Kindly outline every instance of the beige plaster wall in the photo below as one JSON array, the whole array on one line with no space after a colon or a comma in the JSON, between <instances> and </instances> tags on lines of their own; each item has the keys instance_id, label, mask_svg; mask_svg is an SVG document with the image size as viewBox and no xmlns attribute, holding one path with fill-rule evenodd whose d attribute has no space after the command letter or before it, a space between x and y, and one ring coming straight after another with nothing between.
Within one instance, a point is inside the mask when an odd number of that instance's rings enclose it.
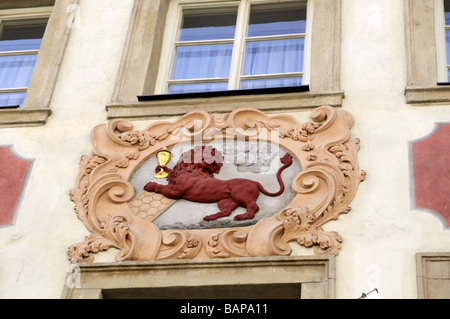
<instances>
[{"instance_id":1,"label":"beige plaster wall","mask_svg":"<svg viewBox=\"0 0 450 319\"><path fill-rule=\"evenodd\" d=\"M432 214L411 208L410 185L411 179L409 161L408 143L431 133L436 122L449 122L450 109L448 105L418 107L405 104L404 93L406 78L403 0L342 0L342 51L341 84L345 94L343 108L351 112L355 120L352 135L361 139L359 158L360 168L366 170L367 175L351 205L352 209L348 215L341 215L338 220L325 226L331 230L337 230L344 239L342 249L336 260L336 297L341 298L350 298L359 296L361 292L377 286L382 298L417 298L415 253L422 251L447 251L450 244L450 229L445 230L444 225Z\"/></svg>"},{"instance_id":2,"label":"beige plaster wall","mask_svg":"<svg viewBox=\"0 0 450 319\"><path fill-rule=\"evenodd\" d=\"M448 251L450 244L450 229L433 214L412 208L410 192L411 175L408 143L432 133L436 122L450 122L450 105L412 106L405 103L404 92L406 80L405 47L403 20L403 1L379 0L342 0L342 47L341 84L346 96L342 107L352 113L355 120L351 136L361 138L361 148L358 155L360 167L366 171L366 180L362 182L351 205L352 209L347 215L341 215L338 220L325 225L325 229L338 231L343 238L342 249L336 260L336 298L354 298L360 296L362 292L377 287L382 298L417 298L415 253L423 251L430 252ZM292 243L295 255L310 254L309 250ZM296 114L301 119L307 120L306 113Z\"/></svg>"},{"instance_id":3,"label":"beige plaster wall","mask_svg":"<svg viewBox=\"0 0 450 319\"><path fill-rule=\"evenodd\" d=\"M361 138L359 157L360 167L367 172L366 180L361 183L349 214L325 225L326 230L337 230L344 239L341 252L336 259L336 298L354 298L370 288L377 287L383 298L417 298L415 253L429 251L447 251L450 246L450 232L434 215L411 208L408 142L422 137L432 132L435 122L450 121L450 105L418 107L405 104L404 92L406 82L404 17L402 0L342 0L341 87L345 93L343 108L351 112L355 120L351 136ZM14 225L0 228L0 298L60 298L68 266L66 251L71 244L82 241L88 232L77 218L68 194L74 184L80 156L91 152L90 130L96 125L106 121L105 105L110 101L121 56L133 0L80 0L78 21L72 31L51 105L53 113L44 127L28 128L0 129L0 145L13 144L16 152L25 158L34 159L34 165L18 215ZM96 262L113 261L116 251L112 249L97 256ZM294 255L311 254L311 251L292 243ZM309 110L293 114L301 121L309 121ZM151 121L135 121L137 129L146 127Z\"/></svg>"},{"instance_id":4,"label":"beige plaster wall","mask_svg":"<svg viewBox=\"0 0 450 319\"><path fill-rule=\"evenodd\" d=\"M16 152L25 158L34 159L34 164L14 226L0 227L0 298L60 298L68 265L67 249L70 245L83 239L88 233L82 224L78 221L68 194L74 183L78 170L78 163L82 154L90 154L92 147L90 139L90 131L96 125L106 120L105 104L110 100L126 34L133 0L80 0L78 14L69 41L51 104L52 114L45 126L30 128L0 128L0 145L13 144Z\"/></svg>"}]
</instances>

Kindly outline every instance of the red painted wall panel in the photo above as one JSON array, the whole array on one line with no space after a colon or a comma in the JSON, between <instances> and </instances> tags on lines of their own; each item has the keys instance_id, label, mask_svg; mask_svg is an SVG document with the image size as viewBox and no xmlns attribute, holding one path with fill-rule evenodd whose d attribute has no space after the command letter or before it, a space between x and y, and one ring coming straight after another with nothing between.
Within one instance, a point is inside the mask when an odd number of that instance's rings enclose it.
<instances>
[{"instance_id":1,"label":"red painted wall panel","mask_svg":"<svg viewBox=\"0 0 450 319\"><path fill-rule=\"evenodd\" d=\"M450 197L450 124L441 124L431 136L412 144L414 179L414 185L415 207L428 209L442 216L450 226L450 211L449 207Z\"/></svg>"},{"instance_id":2,"label":"red painted wall panel","mask_svg":"<svg viewBox=\"0 0 450 319\"><path fill-rule=\"evenodd\" d=\"M0 226L12 223L15 211L19 201L26 178L28 170L30 166L30 162L19 158L12 154L9 147L0 147Z\"/></svg>"}]
</instances>

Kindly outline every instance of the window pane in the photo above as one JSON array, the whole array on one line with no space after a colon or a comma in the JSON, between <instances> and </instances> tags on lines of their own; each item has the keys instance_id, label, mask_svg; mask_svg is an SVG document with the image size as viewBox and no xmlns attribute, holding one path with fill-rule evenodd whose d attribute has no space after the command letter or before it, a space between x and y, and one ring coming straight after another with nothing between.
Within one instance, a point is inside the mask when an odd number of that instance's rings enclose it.
<instances>
[{"instance_id":1,"label":"window pane","mask_svg":"<svg viewBox=\"0 0 450 319\"><path fill-rule=\"evenodd\" d=\"M302 78L300 77L297 77L293 78L281 78L265 79L245 80L241 81L241 89L246 89L267 88L283 87L294 86L298 86L302 85Z\"/></svg>"},{"instance_id":2,"label":"window pane","mask_svg":"<svg viewBox=\"0 0 450 319\"><path fill-rule=\"evenodd\" d=\"M26 92L19 92L17 93L0 93L0 108L2 107L21 106L22 106L23 102L25 98Z\"/></svg>"},{"instance_id":3,"label":"window pane","mask_svg":"<svg viewBox=\"0 0 450 319\"><path fill-rule=\"evenodd\" d=\"M181 46L177 48L175 62L172 79L194 79L205 78L228 77L230 68L232 49L232 44L219 44L217 45Z\"/></svg>"},{"instance_id":4,"label":"window pane","mask_svg":"<svg viewBox=\"0 0 450 319\"><path fill-rule=\"evenodd\" d=\"M447 64L450 64L450 30L446 30L446 48L447 60Z\"/></svg>"},{"instance_id":5,"label":"window pane","mask_svg":"<svg viewBox=\"0 0 450 319\"><path fill-rule=\"evenodd\" d=\"M35 50L39 49L42 39L26 39L24 40L10 40L0 41L0 51L9 51L28 50Z\"/></svg>"},{"instance_id":6,"label":"window pane","mask_svg":"<svg viewBox=\"0 0 450 319\"><path fill-rule=\"evenodd\" d=\"M199 83L185 84L181 84L169 85L169 94L185 93L202 92L223 91L227 90L228 84L227 82L218 82L216 83Z\"/></svg>"},{"instance_id":7,"label":"window pane","mask_svg":"<svg viewBox=\"0 0 450 319\"><path fill-rule=\"evenodd\" d=\"M20 55L16 56L6 56L0 57L0 88L12 88L27 87L36 61L37 55Z\"/></svg>"},{"instance_id":8,"label":"window pane","mask_svg":"<svg viewBox=\"0 0 450 319\"><path fill-rule=\"evenodd\" d=\"M180 32L179 41L209 40L218 39L230 39L234 38L237 13L236 12L206 13L192 13L186 12L184 18Z\"/></svg>"},{"instance_id":9,"label":"window pane","mask_svg":"<svg viewBox=\"0 0 450 319\"><path fill-rule=\"evenodd\" d=\"M32 24L12 26L5 25L2 32L1 40L12 40L31 39L35 39L42 38L44 34L46 26L46 23L38 23L36 24Z\"/></svg>"},{"instance_id":10,"label":"window pane","mask_svg":"<svg viewBox=\"0 0 450 319\"><path fill-rule=\"evenodd\" d=\"M446 25L450 25L450 0L445 0L444 3L445 19L445 23Z\"/></svg>"},{"instance_id":11,"label":"window pane","mask_svg":"<svg viewBox=\"0 0 450 319\"><path fill-rule=\"evenodd\" d=\"M303 66L304 38L298 39L279 40L267 41L247 42L245 56L243 74L246 75L267 74L293 72L302 72Z\"/></svg>"},{"instance_id":12,"label":"window pane","mask_svg":"<svg viewBox=\"0 0 450 319\"><path fill-rule=\"evenodd\" d=\"M275 35L290 34L305 33L306 27L306 8L302 8L290 6L286 8L274 8L273 6L262 5L258 6L252 6L248 31L248 37Z\"/></svg>"},{"instance_id":13,"label":"window pane","mask_svg":"<svg viewBox=\"0 0 450 319\"><path fill-rule=\"evenodd\" d=\"M16 26L4 26L1 34L0 41L0 51L32 50L39 49L43 35L45 31L46 25L42 23L37 24L33 24Z\"/></svg>"}]
</instances>

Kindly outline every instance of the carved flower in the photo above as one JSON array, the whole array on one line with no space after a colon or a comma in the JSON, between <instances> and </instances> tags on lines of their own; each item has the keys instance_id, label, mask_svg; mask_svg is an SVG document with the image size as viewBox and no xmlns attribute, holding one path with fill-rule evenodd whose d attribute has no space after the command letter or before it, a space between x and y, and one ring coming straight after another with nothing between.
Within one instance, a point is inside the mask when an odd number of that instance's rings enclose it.
<instances>
[{"instance_id":1,"label":"carved flower","mask_svg":"<svg viewBox=\"0 0 450 319\"><path fill-rule=\"evenodd\" d=\"M311 215L308 207L295 206L293 207L287 207L279 214L278 219L283 220L283 225L287 231L288 228L292 232L300 230L310 230L311 226L315 220L315 217L312 213ZM289 231L285 232L289 234Z\"/></svg>"},{"instance_id":2,"label":"carved flower","mask_svg":"<svg viewBox=\"0 0 450 319\"><path fill-rule=\"evenodd\" d=\"M302 148L302 150L306 151L310 151L314 149L315 145L308 140L307 143L304 144Z\"/></svg>"},{"instance_id":3,"label":"carved flower","mask_svg":"<svg viewBox=\"0 0 450 319\"><path fill-rule=\"evenodd\" d=\"M148 135L141 131L131 131L120 134L118 137L123 141L131 144L132 145L138 145L140 149L148 147L149 144L154 146L155 141L154 137Z\"/></svg>"},{"instance_id":4,"label":"carved flower","mask_svg":"<svg viewBox=\"0 0 450 319\"><path fill-rule=\"evenodd\" d=\"M308 138L308 136L314 133L320 125L316 123L308 122L301 125L295 125L286 131L280 130L280 137L283 138L291 138L296 141L302 141L306 142Z\"/></svg>"},{"instance_id":5,"label":"carved flower","mask_svg":"<svg viewBox=\"0 0 450 319\"><path fill-rule=\"evenodd\" d=\"M143 141L145 138L142 132L136 131L129 131L131 132L126 132L120 135L119 138L123 141L127 142L133 145L138 144L138 143L142 145Z\"/></svg>"},{"instance_id":6,"label":"carved flower","mask_svg":"<svg viewBox=\"0 0 450 319\"><path fill-rule=\"evenodd\" d=\"M306 132L308 134L313 134L319 126L319 124L310 122L309 122L302 124L302 131Z\"/></svg>"}]
</instances>

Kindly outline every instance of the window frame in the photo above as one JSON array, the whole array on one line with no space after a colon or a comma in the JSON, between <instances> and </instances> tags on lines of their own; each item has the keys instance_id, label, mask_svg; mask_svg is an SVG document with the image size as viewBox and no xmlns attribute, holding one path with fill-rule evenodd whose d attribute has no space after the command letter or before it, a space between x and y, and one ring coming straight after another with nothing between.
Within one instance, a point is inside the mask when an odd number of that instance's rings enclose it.
<instances>
[{"instance_id":1,"label":"window frame","mask_svg":"<svg viewBox=\"0 0 450 319\"><path fill-rule=\"evenodd\" d=\"M447 61L446 42L446 30L450 30L450 25L445 25L445 19L444 0L435 0L435 6L436 24L435 22L436 42L437 52L438 82L442 83L449 82L449 78L448 73L450 70L450 61Z\"/></svg>"},{"instance_id":2,"label":"window frame","mask_svg":"<svg viewBox=\"0 0 450 319\"><path fill-rule=\"evenodd\" d=\"M28 24L43 23L48 24L48 20L52 11L52 7L45 6L47 7L40 7L28 9L20 9L0 10L0 35L2 34L5 27L12 26L24 26ZM33 55L38 55L40 49L29 49L27 50L0 51L0 57L10 56ZM26 93L28 89L28 84L26 87L22 87L0 88L0 94L7 93ZM0 106L0 109L5 108L12 108L15 106Z\"/></svg>"},{"instance_id":3,"label":"window frame","mask_svg":"<svg viewBox=\"0 0 450 319\"><path fill-rule=\"evenodd\" d=\"M156 94L168 94L168 88L170 84L187 83L191 84L209 82L205 79L187 80L175 80L171 78L175 61L176 48L179 46L190 45L195 42L196 45L207 44L223 44L221 43L233 44L233 51L230 64L230 72L228 77L214 79L220 82L228 82L228 90L239 90L241 80L264 79L272 79L276 78L296 75L302 77L303 85L309 84L309 73L310 31L312 24L311 9L311 1L299 1L299 6L305 8L307 17L306 30L304 33L300 33L285 35L249 37L245 34L249 24L250 14L250 7L253 5L261 5L274 3L268 0L221 1L204 3L197 0L175 0L170 3L168 11L168 21L174 21L166 26L164 33L164 42L162 48L162 52L168 52L163 57L159 65L158 76L155 91ZM270 39L274 40L283 39L296 39L303 38L305 47L303 59L303 70L294 74L284 73L276 74L254 75L245 75L241 73L244 62L244 50L246 43ZM186 10L203 10L206 6L214 8L218 6L222 8L235 8L237 13L237 17L235 37L225 40L185 41L178 41L177 39L183 18L183 12ZM290 4L297 1L290 0L281 0L275 4L282 9L284 4Z\"/></svg>"},{"instance_id":4,"label":"window frame","mask_svg":"<svg viewBox=\"0 0 450 319\"><path fill-rule=\"evenodd\" d=\"M47 17L48 21L47 25L38 54L35 66L33 70L22 107L18 108L0 108L0 127L19 127L38 126L45 125L51 113L50 104L55 87L58 74L65 50L75 14L72 9L78 5L78 0L55 0L53 6L48 6L51 1L45 0L29 0L21 2L8 2L0 6L0 15L8 14L9 21L42 18ZM45 86L41 85L45 82Z\"/></svg>"},{"instance_id":5,"label":"window frame","mask_svg":"<svg viewBox=\"0 0 450 319\"><path fill-rule=\"evenodd\" d=\"M416 268L417 290L417 295L418 299L442 299L449 298L448 287L450 287L450 280L448 268L450 264L450 252L423 252L419 253L416 253Z\"/></svg>"},{"instance_id":6,"label":"window frame","mask_svg":"<svg viewBox=\"0 0 450 319\"><path fill-rule=\"evenodd\" d=\"M322 256L288 256L214 259L206 260L186 260L134 261L72 264L67 273L62 295L62 299L86 299L121 298L125 296L129 298L139 298L143 292L149 298L159 298L163 294L164 298L175 299L179 298L176 292L184 289L190 289L195 299L203 288L213 287L217 293L223 288L234 289L239 293L240 286L254 286L255 290L268 289L272 285L288 286L294 284L298 287L292 294L292 299L335 299L335 284L336 276L334 255L324 255ZM191 277L199 279L194 286ZM213 297L223 298L220 294ZM258 298L253 295L251 298Z\"/></svg>"},{"instance_id":7,"label":"window frame","mask_svg":"<svg viewBox=\"0 0 450 319\"><path fill-rule=\"evenodd\" d=\"M335 107L341 107L344 94L340 87L340 64L341 0L311 0L310 10L312 10L311 53L310 57L311 61L309 88L309 92L275 93L268 90L266 94L239 96L200 97L179 99L173 99L168 95L163 99L154 99L143 101L138 101L138 96L155 94L156 80L160 63L166 21L170 0L135 0L131 16L123 53L111 100L106 106L108 119L118 118L141 119L152 119L160 117L177 116L198 109L202 109L208 112L228 112L239 106L254 107L266 111L274 110L278 111L297 110L328 105Z\"/></svg>"},{"instance_id":8,"label":"window frame","mask_svg":"<svg viewBox=\"0 0 450 319\"><path fill-rule=\"evenodd\" d=\"M443 0L404 0L405 27L406 45L407 81L405 91L405 95L406 103L417 106L428 105L448 104L450 101L450 85L442 85L443 75L442 67L445 56L445 38L441 39L443 31L438 31L443 22L439 20L443 17Z\"/></svg>"}]
</instances>

